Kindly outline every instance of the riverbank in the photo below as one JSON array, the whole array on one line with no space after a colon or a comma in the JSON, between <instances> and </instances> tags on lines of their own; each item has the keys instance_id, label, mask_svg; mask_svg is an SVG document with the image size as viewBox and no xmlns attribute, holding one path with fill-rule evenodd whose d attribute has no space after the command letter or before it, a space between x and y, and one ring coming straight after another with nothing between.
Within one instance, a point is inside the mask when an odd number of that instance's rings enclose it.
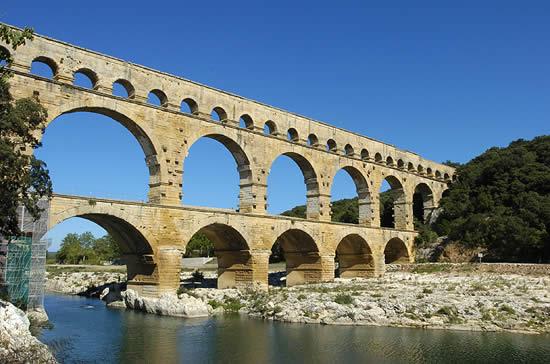
<instances>
[{"instance_id":1,"label":"riverbank","mask_svg":"<svg viewBox=\"0 0 550 364\"><path fill-rule=\"evenodd\" d=\"M293 287L270 287L268 292L241 291L233 289L220 290L209 288L181 289L179 295L166 295L158 299L144 298L129 290L121 294L126 307L157 314L185 317L198 317L233 312L238 312L252 317L285 322L350 325L390 326L481 331L504 331L528 333L550 333L550 277L546 275L531 274L527 275L480 272L463 266L459 269L451 269L446 265L417 265L410 271L404 271L396 266L390 267L384 278L356 279L338 279L334 282ZM77 273L66 273L52 279L67 282L77 281L85 276L68 277ZM88 273L93 282L108 278L104 273ZM191 273L183 273L182 278L188 277ZM81 282L81 287L87 284Z\"/></svg>"},{"instance_id":2,"label":"riverbank","mask_svg":"<svg viewBox=\"0 0 550 364\"><path fill-rule=\"evenodd\" d=\"M30 322L25 313L8 302L0 300L0 363L57 363L57 362L47 347L31 334L30 327Z\"/></svg>"}]
</instances>

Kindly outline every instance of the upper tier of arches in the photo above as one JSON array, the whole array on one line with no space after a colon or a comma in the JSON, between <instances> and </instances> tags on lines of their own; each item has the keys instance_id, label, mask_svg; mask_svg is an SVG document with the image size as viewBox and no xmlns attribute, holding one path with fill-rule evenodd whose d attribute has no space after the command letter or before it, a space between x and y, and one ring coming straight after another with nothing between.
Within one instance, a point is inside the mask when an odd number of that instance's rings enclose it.
<instances>
[{"instance_id":1,"label":"upper tier of arches","mask_svg":"<svg viewBox=\"0 0 550 364\"><path fill-rule=\"evenodd\" d=\"M205 119L214 119L219 122L241 127L250 132L315 149L321 152L336 154L343 157L381 165L445 182L456 179L453 168L423 159L412 153L399 150L392 146L377 141L256 102L179 78L49 39L37 36L34 41L13 53L12 69L30 71L32 62L42 63L51 69L51 78L62 83L73 84L76 75L83 75L89 79L89 88L97 92L112 94L115 87L125 92L117 92L116 97L127 99L133 102L148 103L149 98L156 101L149 106L192 115Z\"/></svg>"}]
</instances>

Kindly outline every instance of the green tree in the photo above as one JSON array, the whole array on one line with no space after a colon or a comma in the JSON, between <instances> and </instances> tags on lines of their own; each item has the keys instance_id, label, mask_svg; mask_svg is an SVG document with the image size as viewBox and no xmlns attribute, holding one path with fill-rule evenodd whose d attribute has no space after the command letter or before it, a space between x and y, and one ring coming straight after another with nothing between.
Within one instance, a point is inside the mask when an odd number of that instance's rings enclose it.
<instances>
[{"instance_id":1,"label":"green tree","mask_svg":"<svg viewBox=\"0 0 550 364\"><path fill-rule=\"evenodd\" d=\"M209 240L207 236L201 233L196 233L191 239L187 246L185 255L186 257L209 256L214 256L214 247L213 242Z\"/></svg>"},{"instance_id":2,"label":"green tree","mask_svg":"<svg viewBox=\"0 0 550 364\"><path fill-rule=\"evenodd\" d=\"M20 234L19 225L17 221L17 209L18 205L24 205L27 212L36 219L40 216L41 210L36 204L41 198L50 196L52 192L52 186L45 164L30 153L41 145L37 135L45 126L47 115L46 111L35 98L25 98L14 101L11 96L8 82L11 72L7 66L11 61L9 53L0 49L0 193L0 235L7 237L15 236ZM0 39L14 49L25 44L26 40L32 39L32 30L28 29L21 31L10 28L4 25L0 25Z\"/></svg>"},{"instance_id":3,"label":"green tree","mask_svg":"<svg viewBox=\"0 0 550 364\"><path fill-rule=\"evenodd\" d=\"M82 263L89 264L101 264L107 261L111 261L121 256L119 245L116 242L109 234L99 238L95 238L91 232L85 232L81 234L70 233L66 235L61 244L60 249L55 256L58 263L65 264L78 264Z\"/></svg>"}]
</instances>

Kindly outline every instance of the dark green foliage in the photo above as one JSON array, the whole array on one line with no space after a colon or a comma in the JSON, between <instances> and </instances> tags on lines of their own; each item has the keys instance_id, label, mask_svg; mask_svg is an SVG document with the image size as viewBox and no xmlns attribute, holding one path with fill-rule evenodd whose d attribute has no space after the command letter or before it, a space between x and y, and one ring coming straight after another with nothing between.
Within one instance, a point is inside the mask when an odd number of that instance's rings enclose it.
<instances>
[{"instance_id":1,"label":"dark green foliage","mask_svg":"<svg viewBox=\"0 0 550 364\"><path fill-rule=\"evenodd\" d=\"M47 115L46 111L35 98L27 98L14 101L10 95L8 80L12 73L5 66L0 66L0 208L0 235L8 237L20 234L16 210L19 205L24 205L28 213L35 218L39 217L41 211L37 204L39 199L50 196L52 192L52 187L46 166L43 162L35 158L30 152L42 145L36 135L45 127ZM4 25L0 25L0 38L14 49L19 46L24 44L26 39L32 38L32 31L27 29L22 32L14 30ZM6 52L0 50L0 61L5 61L8 65L11 60Z\"/></svg>"},{"instance_id":2,"label":"dark green foliage","mask_svg":"<svg viewBox=\"0 0 550 364\"><path fill-rule=\"evenodd\" d=\"M549 234L550 216L550 136L540 136L531 141L519 140L512 142L507 148L492 148L468 163L458 167L459 181L451 185L448 192L441 202L442 212L432 228L440 235L448 235L450 239L458 241L470 247L485 247L488 252L487 260L502 261L545 262L550 261L550 238Z\"/></svg>"},{"instance_id":3,"label":"dark green foliage","mask_svg":"<svg viewBox=\"0 0 550 364\"><path fill-rule=\"evenodd\" d=\"M334 302L339 304L348 305L353 303L353 299L349 294L341 293L335 297Z\"/></svg>"},{"instance_id":4,"label":"dark green foliage","mask_svg":"<svg viewBox=\"0 0 550 364\"><path fill-rule=\"evenodd\" d=\"M57 262L64 264L78 264L82 263L91 264L100 264L106 261L111 261L121 256L120 248L109 234L99 238L95 238L89 231L81 234L69 233L63 240L60 249L56 255Z\"/></svg>"},{"instance_id":5,"label":"dark green foliage","mask_svg":"<svg viewBox=\"0 0 550 364\"><path fill-rule=\"evenodd\" d=\"M191 239L187 246L186 250L185 257L199 257L214 256L214 245L205 235L201 233L196 233Z\"/></svg>"}]
</instances>

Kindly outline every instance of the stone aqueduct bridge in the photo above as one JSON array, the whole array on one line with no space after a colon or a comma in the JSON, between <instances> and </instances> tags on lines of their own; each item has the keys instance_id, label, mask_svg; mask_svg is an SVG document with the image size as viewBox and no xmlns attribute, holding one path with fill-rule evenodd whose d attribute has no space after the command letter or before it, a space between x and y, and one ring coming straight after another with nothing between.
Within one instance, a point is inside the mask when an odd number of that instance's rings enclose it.
<instances>
[{"instance_id":1,"label":"stone aqueduct bridge","mask_svg":"<svg viewBox=\"0 0 550 364\"><path fill-rule=\"evenodd\" d=\"M106 229L120 244L127 260L129 285L143 294L153 296L165 291L174 291L179 285L180 256L194 233L202 232L214 242L219 268L218 287L267 286L268 258L273 244L278 241L284 250L287 263L287 285L333 280L336 255L341 276L383 275L385 261L412 261L415 232L413 228L413 199L419 196L426 218L437 205L449 182L456 178L454 169L384 143L307 118L184 79L41 36L35 36L34 40L12 52L13 62L9 65L15 74L10 81L13 98L36 97L47 109L50 122L62 114L84 111L107 115L126 127L141 144L150 175L148 202L143 203L61 195L54 195L50 204L50 228L66 219L77 216L91 220ZM185 156L193 143L203 137L211 138L223 144L235 158L240 178L239 210L215 209L181 206ZM301 169L306 187L307 219L274 216L266 213L267 178L273 161L281 154L290 157ZM331 222L330 194L334 175L342 169L349 173L355 183L359 200L359 224L344 224ZM385 179L398 195L394 208L394 228L380 228L379 191ZM53 77L48 78L30 74L32 62L42 62L51 68ZM86 88L73 85L76 73L86 75L94 86ZM114 83L124 86L128 97L113 96ZM150 92L160 99L160 107L147 103ZM188 105L189 112L181 112L181 103ZM215 168L217 162L212 159L210 168Z\"/></svg>"}]
</instances>

